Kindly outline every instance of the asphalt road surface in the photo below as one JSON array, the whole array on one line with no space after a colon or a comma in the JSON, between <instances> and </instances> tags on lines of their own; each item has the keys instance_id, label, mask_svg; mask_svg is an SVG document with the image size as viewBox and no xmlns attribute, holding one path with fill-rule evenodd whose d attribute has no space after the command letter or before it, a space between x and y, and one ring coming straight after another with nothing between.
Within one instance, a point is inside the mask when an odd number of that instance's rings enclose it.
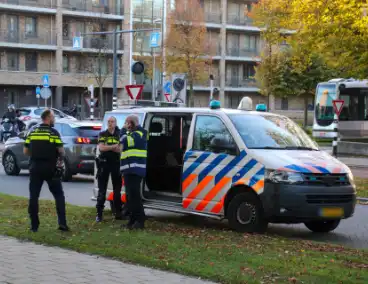
<instances>
[{"instance_id":1,"label":"asphalt road surface","mask_svg":"<svg viewBox=\"0 0 368 284\"><path fill-rule=\"evenodd\" d=\"M357 248L368 248L368 205L357 205L355 214L352 218L342 221L339 227L332 233L321 235L312 233L302 225L270 225L269 233L289 237L310 240L331 242ZM86 206L94 206L95 202L91 200L93 184L91 177L83 176L78 176L71 182L63 184L67 202L72 204ZM28 196L28 185L29 177L27 172L22 172L20 176L14 177L8 176L4 173L2 165L0 165L0 192L20 196ZM147 210L147 215L157 218L173 219L182 218L186 221L192 222L197 226L208 226L216 228L222 228L226 227L226 222L219 222L196 217L190 217L169 213ZM41 193L41 199L53 199L52 194L48 191L46 183ZM367 169L361 171L366 174ZM94 219L93 215L90 219Z\"/></svg>"}]
</instances>

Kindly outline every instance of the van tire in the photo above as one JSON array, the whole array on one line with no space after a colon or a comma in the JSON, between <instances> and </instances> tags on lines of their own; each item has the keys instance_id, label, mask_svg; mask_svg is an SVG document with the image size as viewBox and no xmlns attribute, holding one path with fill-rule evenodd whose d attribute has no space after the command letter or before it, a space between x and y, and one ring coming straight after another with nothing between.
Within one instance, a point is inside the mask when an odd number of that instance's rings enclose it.
<instances>
[{"instance_id":1,"label":"van tire","mask_svg":"<svg viewBox=\"0 0 368 284\"><path fill-rule=\"evenodd\" d=\"M264 215L262 206L261 202L256 195L252 192L244 192L238 194L233 197L228 206L227 211L227 217L229 224L230 228L239 232L256 233L264 233L267 229L268 225L268 221L264 219Z\"/></svg>"},{"instance_id":2,"label":"van tire","mask_svg":"<svg viewBox=\"0 0 368 284\"><path fill-rule=\"evenodd\" d=\"M339 225L341 220L339 219L337 220L326 220L316 221L306 222L304 223L307 228L313 232L320 233L327 233L332 231L336 229Z\"/></svg>"}]
</instances>

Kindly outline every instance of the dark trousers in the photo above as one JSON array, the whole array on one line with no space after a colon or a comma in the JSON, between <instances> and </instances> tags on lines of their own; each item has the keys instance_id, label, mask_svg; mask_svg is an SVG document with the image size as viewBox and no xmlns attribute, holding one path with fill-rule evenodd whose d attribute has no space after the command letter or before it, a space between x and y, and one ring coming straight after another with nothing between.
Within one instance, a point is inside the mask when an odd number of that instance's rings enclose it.
<instances>
[{"instance_id":1,"label":"dark trousers","mask_svg":"<svg viewBox=\"0 0 368 284\"><path fill-rule=\"evenodd\" d=\"M35 168L30 170L30 182L29 186L30 194L29 205L28 210L31 221L31 227L36 230L39 226L39 219L38 215L39 209L39 198L42 186L45 180L49 187L50 192L52 193L55 200L56 207L56 211L58 216L58 224L61 226L66 226L66 217L65 202L65 198L60 178L54 178L52 172L39 169Z\"/></svg>"},{"instance_id":2,"label":"dark trousers","mask_svg":"<svg viewBox=\"0 0 368 284\"><path fill-rule=\"evenodd\" d=\"M98 178L98 186L99 190L98 192L96 208L98 214L102 214L104 207L106 199L106 195L109 178L110 174L112 181L114 196L114 204L116 216L120 216L122 208L121 195L121 190L122 182L120 170L120 163L108 163L108 162L101 166L101 172Z\"/></svg>"},{"instance_id":3,"label":"dark trousers","mask_svg":"<svg viewBox=\"0 0 368 284\"><path fill-rule=\"evenodd\" d=\"M132 174L125 174L124 179L126 190L127 200L127 204L128 210L130 214L130 219L129 223L132 224L136 222L144 224L145 218L145 214L142 201L141 194L141 187L142 177Z\"/></svg>"}]
</instances>

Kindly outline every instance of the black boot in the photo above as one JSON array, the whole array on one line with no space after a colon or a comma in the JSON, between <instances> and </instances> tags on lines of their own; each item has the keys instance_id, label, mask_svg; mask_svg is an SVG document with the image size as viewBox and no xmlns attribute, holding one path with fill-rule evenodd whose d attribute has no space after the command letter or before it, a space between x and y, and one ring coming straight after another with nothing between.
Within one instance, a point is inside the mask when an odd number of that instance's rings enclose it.
<instances>
[{"instance_id":1,"label":"black boot","mask_svg":"<svg viewBox=\"0 0 368 284\"><path fill-rule=\"evenodd\" d=\"M103 216L102 212L98 212L96 218L96 222L98 222L98 223L103 221Z\"/></svg>"}]
</instances>

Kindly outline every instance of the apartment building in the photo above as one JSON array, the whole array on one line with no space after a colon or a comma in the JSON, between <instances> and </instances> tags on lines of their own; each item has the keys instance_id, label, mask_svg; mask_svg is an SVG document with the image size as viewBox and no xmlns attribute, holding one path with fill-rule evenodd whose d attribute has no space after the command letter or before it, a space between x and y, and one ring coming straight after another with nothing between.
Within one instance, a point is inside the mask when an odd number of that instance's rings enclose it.
<instances>
[{"instance_id":1,"label":"apartment building","mask_svg":"<svg viewBox=\"0 0 368 284\"><path fill-rule=\"evenodd\" d=\"M20 106L37 104L35 89L42 84L41 79L44 74L48 74L53 95L48 101L48 105L59 107L75 104L80 105L82 113L88 113L89 109L87 88L91 83L96 87L95 94L98 95L98 77L103 79L104 104L107 109L112 108L112 50L113 40L111 35L100 37L88 35L83 36L83 50L75 50L72 46L73 37L96 31L106 31L116 29L160 28L165 25L166 16L175 5L174 0L17 0L0 0L0 110L4 109L10 102ZM219 89L218 98L228 107L236 107L241 99L246 95L253 98L254 103L266 103L267 99L260 95L253 79L255 65L258 61L262 44L259 30L244 13L245 9L251 9L252 0L247 2L238 0L201 0L205 13L209 40L216 45L216 53L213 59L212 73L215 78L215 87ZM128 98L123 86L135 81L130 72L130 66L137 55L150 58L161 51L149 49L149 32L140 32L133 34L127 34L118 37L118 51L119 73L117 86L119 98ZM195 104L199 106L207 106L210 92L209 82L195 85ZM302 109L300 100L272 100L270 104L271 109ZM146 76L137 80L144 84L144 98L151 98L153 80ZM156 70L156 85L160 86L161 74Z\"/></svg>"}]
</instances>

